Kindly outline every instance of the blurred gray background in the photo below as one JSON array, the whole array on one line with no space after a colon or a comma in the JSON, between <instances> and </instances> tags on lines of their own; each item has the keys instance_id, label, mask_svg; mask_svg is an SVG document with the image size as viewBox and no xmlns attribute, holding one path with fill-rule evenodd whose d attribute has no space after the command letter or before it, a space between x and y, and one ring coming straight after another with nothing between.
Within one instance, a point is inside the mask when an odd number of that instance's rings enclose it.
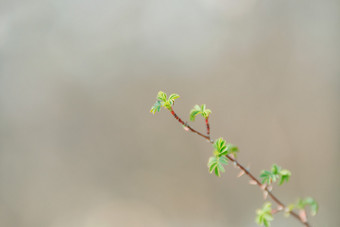
<instances>
[{"instance_id":1,"label":"blurred gray background","mask_svg":"<svg viewBox=\"0 0 340 227\"><path fill-rule=\"evenodd\" d=\"M315 1L271 0L176 0L172 1L144 0L113 1L105 0L12 1L1 0L0 8L0 226L9 227L160 227L254 226L255 210L263 205L262 194L257 187L249 185L246 177L236 178L238 171L229 165L221 178L210 175L206 165L212 150L211 145L195 135L187 132L164 110L154 116L149 111L159 90L181 94L174 108L183 119L188 119L189 110L196 104L206 103L211 110L211 128L213 139L221 136L240 147L239 162L249 165L254 175L276 163L292 171L291 183L274 188L274 192L286 203L295 202L298 197L312 196L320 203L320 213L315 217L310 219L312 226L336 226L340 223L339 168L340 60L340 4L338 0ZM271 226L302 226L294 219L278 214ZM199 119L191 125L200 130L204 130L203 120Z\"/></svg>"}]
</instances>

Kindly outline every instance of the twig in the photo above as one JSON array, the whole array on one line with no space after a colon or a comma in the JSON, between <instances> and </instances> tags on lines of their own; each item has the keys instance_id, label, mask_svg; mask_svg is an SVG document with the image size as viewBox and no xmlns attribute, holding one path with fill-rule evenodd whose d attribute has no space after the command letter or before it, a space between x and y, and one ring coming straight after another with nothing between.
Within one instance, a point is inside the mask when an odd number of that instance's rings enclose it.
<instances>
[{"instance_id":1,"label":"twig","mask_svg":"<svg viewBox=\"0 0 340 227\"><path fill-rule=\"evenodd\" d=\"M242 165L234 158L229 155L225 156L232 162L240 169L254 182L263 190L266 191L273 201L280 207L284 210L286 209L286 206L269 190L267 186L263 184L246 168ZM207 132L208 135L204 135L204 134L194 129L186 123L180 118L178 116L174 111L172 107L169 110L176 120L185 127L187 127L191 132L195 133L200 136L207 140L212 144L215 142L210 137L210 129L208 121L208 118L206 118ZM289 211L289 213L307 227L311 227L307 220L303 220L297 213L293 211Z\"/></svg>"}]
</instances>

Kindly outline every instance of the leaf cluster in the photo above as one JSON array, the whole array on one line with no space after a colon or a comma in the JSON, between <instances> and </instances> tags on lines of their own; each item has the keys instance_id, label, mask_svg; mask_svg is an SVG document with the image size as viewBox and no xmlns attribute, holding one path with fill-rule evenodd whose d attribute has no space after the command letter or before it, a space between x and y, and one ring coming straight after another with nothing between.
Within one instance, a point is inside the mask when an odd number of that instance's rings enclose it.
<instances>
[{"instance_id":1,"label":"leaf cluster","mask_svg":"<svg viewBox=\"0 0 340 227\"><path fill-rule=\"evenodd\" d=\"M275 213L284 209L285 215L288 216L295 209L300 210L300 219L306 218L306 207L308 207L312 216L316 215L319 207L317 202L312 197L308 197L304 199L300 199L296 202L284 207L280 205L277 210L273 210L270 202L265 203L262 208L256 211L257 215L255 220L258 225L262 225L266 227L269 227ZM228 159L233 160L231 157L237 158L238 147L226 142L223 138L218 138L213 144L214 149L213 152L213 156L209 158L208 163L209 172L213 173L220 178L221 172L225 172L224 165L228 165ZM291 176L291 172L287 169L283 169L279 166L273 163L271 170L263 170L260 176L263 185L261 187L264 191L265 199L272 187L266 187L276 181L281 186L284 182L288 182ZM173 112L172 107L176 99L180 97L178 94L173 93L168 97L165 92L159 91L157 95L157 99L155 103L151 108L150 112L154 114L159 111L163 107L171 111L177 120L178 119L177 115ZM190 112L190 120L194 121L197 115L201 115L205 118L208 130L209 130L208 118L211 113L211 110L206 108L205 104L200 105L195 105L193 109ZM188 125L180 121L185 128ZM192 131L197 132L197 131L192 129ZM208 137L210 141L210 136Z\"/></svg>"},{"instance_id":2,"label":"leaf cluster","mask_svg":"<svg viewBox=\"0 0 340 227\"><path fill-rule=\"evenodd\" d=\"M260 178L262 178L262 183L270 184L279 180L279 185L282 185L285 181L288 182L290 178L291 174L291 173L289 170L285 169L281 169L281 167L275 164L273 164L271 171L263 170L261 173Z\"/></svg>"},{"instance_id":3,"label":"leaf cluster","mask_svg":"<svg viewBox=\"0 0 340 227\"><path fill-rule=\"evenodd\" d=\"M315 199L314 199L311 197L307 197L304 199L299 198L295 204L290 204L286 207L285 214L287 216L289 216L290 212L295 209L295 208L300 210L301 211L305 211L306 207L308 206L310 210L310 214L313 216L315 216L318 212L319 206Z\"/></svg>"},{"instance_id":4,"label":"leaf cluster","mask_svg":"<svg viewBox=\"0 0 340 227\"><path fill-rule=\"evenodd\" d=\"M270 226L270 222L273 220L271 204L272 203L269 202L265 203L262 209L259 209L256 211L257 215L255 220L258 225L265 225L263 226L268 227Z\"/></svg>"},{"instance_id":5,"label":"leaf cluster","mask_svg":"<svg viewBox=\"0 0 340 227\"><path fill-rule=\"evenodd\" d=\"M304 199L298 199L297 204L296 202L295 207L301 210L305 209L307 205L308 207L309 205L311 215L314 216L317 214L318 210L319 207L317 202L311 197L307 197Z\"/></svg>"},{"instance_id":6,"label":"leaf cluster","mask_svg":"<svg viewBox=\"0 0 340 227\"><path fill-rule=\"evenodd\" d=\"M190 112L190 120L193 121L195 120L196 116L200 114L206 119L208 118L211 112L211 110L210 109L206 109L206 105L204 104L200 105L202 106L196 105L195 105L193 109Z\"/></svg>"},{"instance_id":7,"label":"leaf cluster","mask_svg":"<svg viewBox=\"0 0 340 227\"><path fill-rule=\"evenodd\" d=\"M223 138L219 138L213 143L214 150L213 152L214 156L210 157L208 163L209 172L211 173L214 172L216 176L220 176L220 172L225 172L225 170L222 164L227 165L228 163L228 159L224 156L231 154L232 154L236 157L236 152L238 152L238 148L235 146L231 144L227 144L225 140Z\"/></svg>"},{"instance_id":8,"label":"leaf cluster","mask_svg":"<svg viewBox=\"0 0 340 227\"><path fill-rule=\"evenodd\" d=\"M164 107L170 110L173 104L174 104L174 100L180 97L179 95L174 93L172 94L167 98L167 96L165 92L159 91L157 96L157 100L155 103L151 108L150 112L154 114L160 111L161 107Z\"/></svg>"},{"instance_id":9,"label":"leaf cluster","mask_svg":"<svg viewBox=\"0 0 340 227\"><path fill-rule=\"evenodd\" d=\"M216 176L220 177L220 172L225 172L225 170L223 166L223 164L226 165L228 164L227 158L224 156L219 157L213 156L211 158L210 156L208 163L209 171L210 173L214 172Z\"/></svg>"}]
</instances>

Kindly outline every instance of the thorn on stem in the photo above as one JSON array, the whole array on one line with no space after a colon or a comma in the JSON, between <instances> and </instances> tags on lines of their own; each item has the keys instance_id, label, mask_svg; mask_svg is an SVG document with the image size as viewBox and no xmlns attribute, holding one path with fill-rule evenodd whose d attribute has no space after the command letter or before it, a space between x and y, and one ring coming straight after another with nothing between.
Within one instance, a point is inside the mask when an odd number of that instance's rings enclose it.
<instances>
[{"instance_id":1,"label":"thorn on stem","mask_svg":"<svg viewBox=\"0 0 340 227\"><path fill-rule=\"evenodd\" d=\"M268 191L263 191L263 196L264 200L266 200L268 195Z\"/></svg>"},{"instance_id":2,"label":"thorn on stem","mask_svg":"<svg viewBox=\"0 0 340 227\"><path fill-rule=\"evenodd\" d=\"M272 190L272 185L268 185L270 186L267 186L267 190L271 192Z\"/></svg>"},{"instance_id":3,"label":"thorn on stem","mask_svg":"<svg viewBox=\"0 0 340 227\"><path fill-rule=\"evenodd\" d=\"M304 221L304 223L307 222L307 218L306 211L304 210L300 210L299 215L299 216L303 223Z\"/></svg>"},{"instance_id":4,"label":"thorn on stem","mask_svg":"<svg viewBox=\"0 0 340 227\"><path fill-rule=\"evenodd\" d=\"M242 169L237 176L238 178L244 175L245 173Z\"/></svg>"},{"instance_id":5,"label":"thorn on stem","mask_svg":"<svg viewBox=\"0 0 340 227\"><path fill-rule=\"evenodd\" d=\"M252 185L257 185L257 182L254 180L249 180L249 184Z\"/></svg>"},{"instance_id":6,"label":"thorn on stem","mask_svg":"<svg viewBox=\"0 0 340 227\"><path fill-rule=\"evenodd\" d=\"M189 128L185 126L183 126L183 128L185 131L189 131Z\"/></svg>"}]
</instances>

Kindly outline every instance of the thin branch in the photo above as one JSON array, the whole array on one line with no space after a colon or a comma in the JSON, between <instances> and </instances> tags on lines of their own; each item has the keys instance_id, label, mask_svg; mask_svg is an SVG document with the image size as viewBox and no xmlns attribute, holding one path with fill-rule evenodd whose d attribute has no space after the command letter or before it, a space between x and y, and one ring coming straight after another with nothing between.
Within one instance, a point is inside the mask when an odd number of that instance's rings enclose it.
<instances>
[{"instance_id":1,"label":"thin branch","mask_svg":"<svg viewBox=\"0 0 340 227\"><path fill-rule=\"evenodd\" d=\"M184 127L188 128L191 132L195 133L202 137L206 139L211 143L215 142L209 138L211 137L209 136L207 136L198 131L194 129L180 118L178 116L171 107L170 111L172 115L173 115L175 119L179 121L179 123L181 123Z\"/></svg>"},{"instance_id":2,"label":"thin branch","mask_svg":"<svg viewBox=\"0 0 340 227\"><path fill-rule=\"evenodd\" d=\"M205 120L207 130L207 134L210 139L210 127L208 118L210 117L206 117Z\"/></svg>"},{"instance_id":3,"label":"thin branch","mask_svg":"<svg viewBox=\"0 0 340 227\"><path fill-rule=\"evenodd\" d=\"M240 169L253 181L263 190L266 191L273 201L278 205L284 210L285 210L286 206L269 190L267 186L263 185L249 170L242 165L235 159L229 155L225 156L232 162ZM194 129L185 122L180 118L178 116L174 111L173 108L169 109L174 118L180 122L183 126L188 128L191 132L195 133L202 137L206 139L212 144L215 142L210 137L210 131L209 127L208 118L206 118L207 129L208 135L205 135L198 131ZM307 227L311 227L310 226L307 220L303 220L297 213L293 211L289 211L289 213Z\"/></svg>"}]
</instances>

